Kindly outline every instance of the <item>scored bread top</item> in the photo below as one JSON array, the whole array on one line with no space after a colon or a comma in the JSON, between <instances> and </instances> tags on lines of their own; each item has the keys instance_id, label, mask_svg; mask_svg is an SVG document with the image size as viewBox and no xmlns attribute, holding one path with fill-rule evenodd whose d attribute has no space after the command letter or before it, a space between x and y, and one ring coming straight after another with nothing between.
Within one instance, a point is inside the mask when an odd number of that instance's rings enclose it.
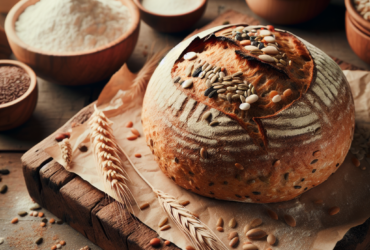
<instances>
[{"instance_id":1,"label":"scored bread top","mask_svg":"<svg viewBox=\"0 0 370 250\"><path fill-rule=\"evenodd\" d=\"M249 51L256 46L246 45L245 40L239 41L224 35L229 34L235 27L227 28L219 31L205 39L195 39L184 51L172 69L172 78L181 77L181 82L192 78L193 84L190 88L183 89L182 85L177 85L186 95L222 112L238 122L256 142L254 144L267 146L268 142L264 132L254 118L263 117L275 114L288 106L302 95L309 88L314 76L314 63L305 45L296 37L286 32L254 28L241 26L246 34L257 37L261 33L274 38L278 43L268 43L261 40L260 44L264 43L262 50ZM224 81L217 79L211 88L206 84L206 77L199 77L202 68L205 69L208 64L214 68L221 67L218 73L223 72L226 77L242 72L242 74ZM245 85L249 85L249 89L254 88L253 94L257 94L258 100L252 104L248 110L242 110L238 107L243 101L236 95L241 94L245 98L249 97ZM273 49L268 58L278 57L278 63L265 61L259 58L265 49ZM188 52L198 54L189 60L183 58ZM211 92L216 91L211 99L204 93ZM281 100L277 102L272 101L276 94ZM213 74L208 76L209 82ZM227 90L219 94L217 92ZM231 98L227 99L228 93Z\"/></svg>"},{"instance_id":2,"label":"scored bread top","mask_svg":"<svg viewBox=\"0 0 370 250\"><path fill-rule=\"evenodd\" d=\"M314 46L288 32L277 30L267 40L276 42L279 54L270 55L264 52L252 51L248 44L253 42L238 37L227 29L237 30L240 25L232 25L213 28L190 38L173 48L161 62L150 80L144 100L142 115L143 127L147 143L151 149L162 171L178 185L199 194L213 198L246 202L268 203L289 200L325 181L343 162L350 146L354 127L354 106L350 87L338 65L326 54ZM204 69L199 66L203 63L209 63L214 71L225 73L212 82L208 79ZM263 27L266 31L266 26L253 26L243 25L241 29L248 29L249 39ZM254 94L258 97L258 101L248 103L245 99ZM263 42L265 47L270 45L259 38L252 38L257 40L257 47ZM230 84L227 78L242 70L240 75L233 77ZM229 93L242 96L231 100Z\"/></svg>"}]
</instances>

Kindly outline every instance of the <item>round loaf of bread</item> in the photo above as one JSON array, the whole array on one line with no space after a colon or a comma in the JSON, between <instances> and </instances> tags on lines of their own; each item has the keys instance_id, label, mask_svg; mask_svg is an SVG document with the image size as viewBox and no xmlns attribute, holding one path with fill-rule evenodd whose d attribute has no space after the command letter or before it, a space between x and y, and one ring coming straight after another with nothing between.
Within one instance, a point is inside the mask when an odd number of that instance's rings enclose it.
<instances>
[{"instance_id":1,"label":"round loaf of bread","mask_svg":"<svg viewBox=\"0 0 370 250\"><path fill-rule=\"evenodd\" d=\"M178 185L195 193L212 198L242 202L267 203L290 200L325 181L335 172L344 160L350 146L354 130L354 103L349 85L339 66L325 53L309 43L288 32L268 26L228 25L210 29L190 38L174 47L161 62L150 80L144 100L142 118L146 141L162 171Z\"/></svg>"}]
</instances>

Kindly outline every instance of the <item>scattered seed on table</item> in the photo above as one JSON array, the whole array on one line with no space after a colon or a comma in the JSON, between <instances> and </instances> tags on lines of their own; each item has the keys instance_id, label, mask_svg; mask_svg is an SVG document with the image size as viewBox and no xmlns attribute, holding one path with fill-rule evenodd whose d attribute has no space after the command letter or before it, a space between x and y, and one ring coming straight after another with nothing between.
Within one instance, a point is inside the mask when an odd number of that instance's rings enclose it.
<instances>
[{"instance_id":1,"label":"scattered seed on table","mask_svg":"<svg viewBox=\"0 0 370 250\"><path fill-rule=\"evenodd\" d=\"M258 250L258 247L255 245L251 243L249 244L244 244L242 248L244 250Z\"/></svg>"},{"instance_id":2,"label":"scattered seed on table","mask_svg":"<svg viewBox=\"0 0 370 250\"><path fill-rule=\"evenodd\" d=\"M169 225L164 225L164 226L160 228L160 231L165 231L171 228L171 226Z\"/></svg>"},{"instance_id":3,"label":"scattered seed on table","mask_svg":"<svg viewBox=\"0 0 370 250\"><path fill-rule=\"evenodd\" d=\"M186 205L190 204L190 201L186 200L181 200L180 199L179 204L183 206L188 206Z\"/></svg>"},{"instance_id":4,"label":"scattered seed on table","mask_svg":"<svg viewBox=\"0 0 370 250\"><path fill-rule=\"evenodd\" d=\"M37 238L35 242L37 245L41 244L43 242L43 238L41 237L39 238Z\"/></svg>"},{"instance_id":5,"label":"scattered seed on table","mask_svg":"<svg viewBox=\"0 0 370 250\"><path fill-rule=\"evenodd\" d=\"M34 217L38 217L38 213L36 212L34 212L33 215Z\"/></svg>"},{"instance_id":6,"label":"scattered seed on table","mask_svg":"<svg viewBox=\"0 0 370 250\"><path fill-rule=\"evenodd\" d=\"M0 245L4 243L4 238L0 238Z\"/></svg>"},{"instance_id":7,"label":"scattered seed on table","mask_svg":"<svg viewBox=\"0 0 370 250\"><path fill-rule=\"evenodd\" d=\"M328 210L329 215L335 215L339 213L340 212L340 208L336 206L333 207Z\"/></svg>"},{"instance_id":8,"label":"scattered seed on table","mask_svg":"<svg viewBox=\"0 0 370 250\"><path fill-rule=\"evenodd\" d=\"M51 250L56 250L57 249L56 245L53 245L51 248Z\"/></svg>"},{"instance_id":9,"label":"scattered seed on table","mask_svg":"<svg viewBox=\"0 0 370 250\"><path fill-rule=\"evenodd\" d=\"M319 205L323 204L323 200L322 199L318 199L314 201L314 203Z\"/></svg>"},{"instance_id":10,"label":"scattered seed on table","mask_svg":"<svg viewBox=\"0 0 370 250\"><path fill-rule=\"evenodd\" d=\"M186 248L184 249L189 250L196 250L194 247L190 246L186 246Z\"/></svg>"},{"instance_id":11,"label":"scattered seed on table","mask_svg":"<svg viewBox=\"0 0 370 250\"><path fill-rule=\"evenodd\" d=\"M269 234L267 237L267 243L270 245L274 245L276 241L276 237L272 234Z\"/></svg>"},{"instance_id":12,"label":"scattered seed on table","mask_svg":"<svg viewBox=\"0 0 370 250\"><path fill-rule=\"evenodd\" d=\"M44 219L43 217L42 222L47 223L48 221L45 217Z\"/></svg>"},{"instance_id":13,"label":"scattered seed on table","mask_svg":"<svg viewBox=\"0 0 370 250\"><path fill-rule=\"evenodd\" d=\"M235 167L239 169L239 170L243 170L244 168L241 164L237 163L235 163Z\"/></svg>"},{"instance_id":14,"label":"scattered seed on table","mask_svg":"<svg viewBox=\"0 0 370 250\"><path fill-rule=\"evenodd\" d=\"M252 221L250 224L250 228L254 228L260 226L262 224L262 220L259 218L257 218L253 220Z\"/></svg>"},{"instance_id":15,"label":"scattered seed on table","mask_svg":"<svg viewBox=\"0 0 370 250\"><path fill-rule=\"evenodd\" d=\"M18 218L16 217L17 218L13 218L11 221L12 224L16 224L18 222Z\"/></svg>"},{"instance_id":16,"label":"scattered seed on table","mask_svg":"<svg viewBox=\"0 0 370 250\"><path fill-rule=\"evenodd\" d=\"M55 136L55 140L59 142L63 140L64 138L65 140L65 134L63 133L59 133Z\"/></svg>"},{"instance_id":17,"label":"scattered seed on table","mask_svg":"<svg viewBox=\"0 0 370 250\"><path fill-rule=\"evenodd\" d=\"M7 169L0 169L0 174L5 175L7 175L11 172Z\"/></svg>"},{"instance_id":18,"label":"scattered seed on table","mask_svg":"<svg viewBox=\"0 0 370 250\"><path fill-rule=\"evenodd\" d=\"M60 244L58 244L56 245L57 249L61 249L62 247L62 245Z\"/></svg>"},{"instance_id":19,"label":"scattered seed on table","mask_svg":"<svg viewBox=\"0 0 370 250\"><path fill-rule=\"evenodd\" d=\"M262 238L266 236L267 234L264 230L260 229L253 229L249 230L246 234L246 237L251 240L257 240Z\"/></svg>"},{"instance_id":20,"label":"scattered seed on table","mask_svg":"<svg viewBox=\"0 0 370 250\"><path fill-rule=\"evenodd\" d=\"M42 222L40 224L41 227L45 227L46 225L46 223Z\"/></svg>"},{"instance_id":21,"label":"scattered seed on table","mask_svg":"<svg viewBox=\"0 0 370 250\"><path fill-rule=\"evenodd\" d=\"M126 128L130 128L133 127L133 123L134 122L130 121L126 124Z\"/></svg>"},{"instance_id":22,"label":"scattered seed on table","mask_svg":"<svg viewBox=\"0 0 370 250\"><path fill-rule=\"evenodd\" d=\"M19 214L18 215L22 217L26 216L28 213L25 211L21 211L17 213Z\"/></svg>"},{"instance_id":23,"label":"scattered seed on table","mask_svg":"<svg viewBox=\"0 0 370 250\"><path fill-rule=\"evenodd\" d=\"M6 193L8 189L7 185L3 185L0 189L0 193L5 194Z\"/></svg>"},{"instance_id":24,"label":"scattered seed on table","mask_svg":"<svg viewBox=\"0 0 370 250\"><path fill-rule=\"evenodd\" d=\"M44 213L40 212L38 213L38 217L42 218L44 215Z\"/></svg>"},{"instance_id":25,"label":"scattered seed on table","mask_svg":"<svg viewBox=\"0 0 370 250\"><path fill-rule=\"evenodd\" d=\"M161 227L167 224L168 222L168 217L163 218L159 223L158 226Z\"/></svg>"},{"instance_id":26,"label":"scattered seed on table","mask_svg":"<svg viewBox=\"0 0 370 250\"><path fill-rule=\"evenodd\" d=\"M61 224L63 224L63 220L57 220L56 223L60 225Z\"/></svg>"},{"instance_id":27,"label":"scattered seed on table","mask_svg":"<svg viewBox=\"0 0 370 250\"><path fill-rule=\"evenodd\" d=\"M352 163L357 167L361 166L360 165L360 161L355 157L352 158Z\"/></svg>"},{"instance_id":28,"label":"scattered seed on table","mask_svg":"<svg viewBox=\"0 0 370 250\"><path fill-rule=\"evenodd\" d=\"M284 215L284 219L286 223L287 224L292 227L295 227L296 226L296 222L294 218L290 215Z\"/></svg>"},{"instance_id":29,"label":"scattered seed on table","mask_svg":"<svg viewBox=\"0 0 370 250\"><path fill-rule=\"evenodd\" d=\"M235 248L237 245L239 241L239 237L235 237L232 239L231 240L229 243L229 246Z\"/></svg>"},{"instance_id":30,"label":"scattered seed on table","mask_svg":"<svg viewBox=\"0 0 370 250\"><path fill-rule=\"evenodd\" d=\"M35 203L31 208L30 206L30 210L40 210L41 208L41 206L39 204Z\"/></svg>"},{"instance_id":31,"label":"scattered seed on table","mask_svg":"<svg viewBox=\"0 0 370 250\"><path fill-rule=\"evenodd\" d=\"M55 219L51 218L49 221L49 223L54 224L55 223Z\"/></svg>"},{"instance_id":32,"label":"scattered seed on table","mask_svg":"<svg viewBox=\"0 0 370 250\"><path fill-rule=\"evenodd\" d=\"M219 227L221 226L217 227L216 226L216 230L220 232L224 232L224 231L223 227Z\"/></svg>"},{"instance_id":33,"label":"scattered seed on table","mask_svg":"<svg viewBox=\"0 0 370 250\"><path fill-rule=\"evenodd\" d=\"M230 240L236 237L238 237L238 232L234 231L233 231L229 233L228 236L228 240Z\"/></svg>"},{"instance_id":34,"label":"scattered seed on table","mask_svg":"<svg viewBox=\"0 0 370 250\"><path fill-rule=\"evenodd\" d=\"M142 156L142 155L138 153L136 154L135 155L136 158L141 158Z\"/></svg>"},{"instance_id":35,"label":"scattered seed on table","mask_svg":"<svg viewBox=\"0 0 370 250\"><path fill-rule=\"evenodd\" d=\"M140 137L140 134L138 130L134 128L131 128L131 132L138 137Z\"/></svg>"},{"instance_id":36,"label":"scattered seed on table","mask_svg":"<svg viewBox=\"0 0 370 250\"><path fill-rule=\"evenodd\" d=\"M217 221L216 226L219 227L223 227L224 223L223 219L222 218L221 216Z\"/></svg>"},{"instance_id":37,"label":"scattered seed on table","mask_svg":"<svg viewBox=\"0 0 370 250\"><path fill-rule=\"evenodd\" d=\"M171 242L167 240L163 243L167 246L168 246L172 243Z\"/></svg>"},{"instance_id":38,"label":"scattered seed on table","mask_svg":"<svg viewBox=\"0 0 370 250\"><path fill-rule=\"evenodd\" d=\"M243 232L246 233L251 229L249 224L248 224L244 227Z\"/></svg>"},{"instance_id":39,"label":"scattered seed on table","mask_svg":"<svg viewBox=\"0 0 370 250\"><path fill-rule=\"evenodd\" d=\"M140 205L140 210L143 210L149 207L150 204L148 203L142 203L144 204Z\"/></svg>"},{"instance_id":40,"label":"scattered seed on table","mask_svg":"<svg viewBox=\"0 0 370 250\"><path fill-rule=\"evenodd\" d=\"M149 245L156 247L160 245L160 239L156 238L152 238L154 239L151 239L149 243L151 244Z\"/></svg>"},{"instance_id":41,"label":"scattered seed on table","mask_svg":"<svg viewBox=\"0 0 370 250\"><path fill-rule=\"evenodd\" d=\"M229 224L228 224L230 228L235 228L237 223L236 222L235 218L232 218L229 222Z\"/></svg>"},{"instance_id":42,"label":"scattered seed on table","mask_svg":"<svg viewBox=\"0 0 370 250\"><path fill-rule=\"evenodd\" d=\"M127 139L131 141L134 140L136 140L138 137L135 135L131 135L127 136Z\"/></svg>"},{"instance_id":43,"label":"scattered seed on table","mask_svg":"<svg viewBox=\"0 0 370 250\"><path fill-rule=\"evenodd\" d=\"M278 216L276 212L270 209L268 209L266 210L268 215L269 215L269 217L275 220L278 220Z\"/></svg>"}]
</instances>

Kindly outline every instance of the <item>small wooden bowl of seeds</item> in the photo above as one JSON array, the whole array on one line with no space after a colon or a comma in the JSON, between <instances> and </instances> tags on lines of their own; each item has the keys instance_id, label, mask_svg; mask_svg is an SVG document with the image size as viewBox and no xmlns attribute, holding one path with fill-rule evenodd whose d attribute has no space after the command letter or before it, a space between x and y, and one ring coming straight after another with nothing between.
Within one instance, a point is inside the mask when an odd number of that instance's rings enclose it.
<instances>
[{"instance_id":1,"label":"small wooden bowl of seeds","mask_svg":"<svg viewBox=\"0 0 370 250\"><path fill-rule=\"evenodd\" d=\"M0 60L0 131L8 130L19 126L28 120L31 116L36 106L38 95L37 80L36 75L32 69L23 63L12 60Z\"/></svg>"},{"instance_id":2,"label":"small wooden bowl of seeds","mask_svg":"<svg viewBox=\"0 0 370 250\"><path fill-rule=\"evenodd\" d=\"M134 0L134 1L140 10L140 14L143 21L151 27L156 30L160 32L171 33L180 32L188 29L195 25L199 19L203 16L207 5L207 0L180 0L172 1L172 3L167 2L161 5L159 0Z\"/></svg>"}]
</instances>

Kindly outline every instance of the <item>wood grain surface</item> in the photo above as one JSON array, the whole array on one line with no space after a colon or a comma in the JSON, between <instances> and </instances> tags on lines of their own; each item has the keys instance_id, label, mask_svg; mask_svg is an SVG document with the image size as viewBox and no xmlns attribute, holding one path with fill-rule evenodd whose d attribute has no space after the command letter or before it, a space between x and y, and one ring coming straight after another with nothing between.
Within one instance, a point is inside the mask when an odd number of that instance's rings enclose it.
<instances>
[{"instance_id":1,"label":"wood grain surface","mask_svg":"<svg viewBox=\"0 0 370 250\"><path fill-rule=\"evenodd\" d=\"M149 240L157 235L154 231L138 221L135 217L129 215L127 211L123 209L118 209L118 204L77 176L68 172L46 154L43 150L48 147L56 143L54 140L55 134L59 131L65 131L70 127L72 122L85 123L92 113L92 104L83 109L65 124L64 126L28 151L22 158L23 166L23 173L30 196L44 207L66 222L90 240L104 249L152 249L149 245ZM336 250L349 249L363 250L368 249L370 236L369 233L369 219L366 223L350 231L343 240L337 244ZM231 23L252 22L250 18L237 12L229 11L221 15L211 24L205 27L206 28L217 25L226 20ZM338 62L343 69L354 69L355 67L339 60ZM172 249L178 249L175 245L161 248ZM361 231L360 235L357 230Z\"/></svg>"}]
</instances>

